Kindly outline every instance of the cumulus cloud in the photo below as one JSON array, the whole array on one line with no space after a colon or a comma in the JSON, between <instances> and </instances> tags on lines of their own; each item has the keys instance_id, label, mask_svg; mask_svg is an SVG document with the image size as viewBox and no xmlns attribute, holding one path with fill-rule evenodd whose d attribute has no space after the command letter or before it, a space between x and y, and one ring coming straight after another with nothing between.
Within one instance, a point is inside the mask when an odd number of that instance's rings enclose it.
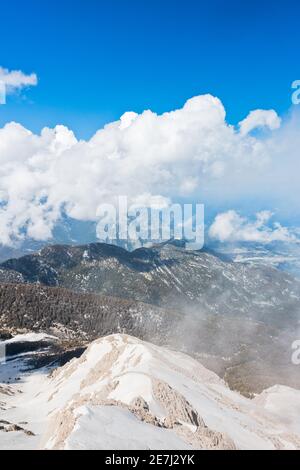
<instances>
[{"instance_id":1,"label":"cumulus cloud","mask_svg":"<svg viewBox=\"0 0 300 470\"><path fill-rule=\"evenodd\" d=\"M38 81L37 76L34 72L28 75L23 72L19 70L13 70L11 71L7 69L0 66L0 81L5 85L7 93L11 93L17 90L19 90L25 87L32 86L36 86Z\"/></svg>"},{"instance_id":2,"label":"cumulus cloud","mask_svg":"<svg viewBox=\"0 0 300 470\"><path fill-rule=\"evenodd\" d=\"M213 223L210 227L209 232L210 237L222 242L255 242L267 244L275 241L288 242L297 242L297 237L288 228L283 226L279 223L275 222L270 225L270 221L273 215L271 211L261 211L256 214L255 220L251 221L247 218L240 215L234 210L231 210L217 215Z\"/></svg>"},{"instance_id":3,"label":"cumulus cloud","mask_svg":"<svg viewBox=\"0 0 300 470\"><path fill-rule=\"evenodd\" d=\"M44 128L38 136L15 122L7 123L0 131L0 242L10 244L27 236L41 241L49 238L56 223L63 214L81 221L97 221L101 204L114 203L119 195L126 195L131 203L145 201L166 204L188 198L201 203L220 205L223 199L235 202L247 197L255 191L258 196L261 190L265 198L268 191L273 198L275 185L277 194L281 193L281 171L287 162L282 157L291 143L287 133L274 130L271 136L262 139L237 130L226 122L226 115L224 107L219 99L210 95L202 95L188 100L182 108L159 115L149 110L139 114L131 112L125 114L117 121L108 124L97 132L89 141L77 140L72 131L63 126L57 126L53 129ZM297 158L298 152L294 149L290 157L290 166ZM293 184L298 188L298 178Z\"/></svg>"},{"instance_id":4,"label":"cumulus cloud","mask_svg":"<svg viewBox=\"0 0 300 470\"><path fill-rule=\"evenodd\" d=\"M258 128L267 128L273 130L280 128L281 120L277 114L274 110L257 110L251 111L247 117L239 123L240 132L243 136Z\"/></svg>"}]
</instances>

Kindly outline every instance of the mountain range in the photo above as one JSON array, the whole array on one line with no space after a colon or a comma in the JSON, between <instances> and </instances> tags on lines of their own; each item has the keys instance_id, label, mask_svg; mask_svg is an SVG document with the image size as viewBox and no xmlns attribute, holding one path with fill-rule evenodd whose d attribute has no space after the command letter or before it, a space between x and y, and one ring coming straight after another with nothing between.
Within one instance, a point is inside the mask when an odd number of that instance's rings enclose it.
<instances>
[{"instance_id":1,"label":"mountain range","mask_svg":"<svg viewBox=\"0 0 300 470\"><path fill-rule=\"evenodd\" d=\"M150 248L141 248L130 252L116 246L97 243L79 246L53 245L44 248L36 253L5 261L0 266L0 326L3 332L44 331L65 338L83 347L90 341L107 334L125 333L191 354L226 380L229 385L247 395L258 392L277 383L299 387L300 383L299 371L291 362L291 346L299 330L300 282L292 276L273 267L252 264L234 263L207 250L197 251L187 251L183 242L173 240Z\"/></svg>"},{"instance_id":2,"label":"mountain range","mask_svg":"<svg viewBox=\"0 0 300 470\"><path fill-rule=\"evenodd\" d=\"M224 314L248 316L266 321L271 316L271 321L284 324L288 318L288 322L299 321L300 282L288 274L271 267L229 262L208 251L187 251L178 240L148 248L141 248L130 252L117 246L98 243L80 246L54 245L42 249L37 253L6 261L0 265L0 282L14 282L33 283L48 286L63 287L79 293L92 292L98 294L130 299L163 307L181 307L196 306L208 312Z\"/></svg>"}]
</instances>

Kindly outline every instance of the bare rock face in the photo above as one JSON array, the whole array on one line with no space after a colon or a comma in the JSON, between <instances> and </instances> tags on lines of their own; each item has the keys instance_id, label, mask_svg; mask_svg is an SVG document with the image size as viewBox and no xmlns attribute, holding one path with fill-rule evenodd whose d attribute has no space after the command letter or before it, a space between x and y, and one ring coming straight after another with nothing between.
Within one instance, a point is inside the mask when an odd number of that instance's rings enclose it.
<instances>
[{"instance_id":1,"label":"bare rock face","mask_svg":"<svg viewBox=\"0 0 300 470\"><path fill-rule=\"evenodd\" d=\"M198 427L205 427L204 422L197 412L183 396L175 390L170 387L167 383L157 380L153 380L153 391L155 397L165 409L167 413L166 422L170 425L167 427L172 427L172 424L178 424L184 422L192 425Z\"/></svg>"},{"instance_id":2,"label":"bare rock face","mask_svg":"<svg viewBox=\"0 0 300 470\"><path fill-rule=\"evenodd\" d=\"M28 436L34 436L35 434L31 431L17 424L9 422L5 420L0 420L0 431L7 433L17 432L21 432Z\"/></svg>"}]
</instances>

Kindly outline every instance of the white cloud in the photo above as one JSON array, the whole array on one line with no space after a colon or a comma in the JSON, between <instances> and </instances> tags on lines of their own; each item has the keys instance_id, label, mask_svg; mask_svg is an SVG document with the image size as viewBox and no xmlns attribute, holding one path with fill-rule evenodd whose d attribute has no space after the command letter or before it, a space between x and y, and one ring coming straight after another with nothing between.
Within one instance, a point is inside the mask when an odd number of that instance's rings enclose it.
<instances>
[{"instance_id":1,"label":"white cloud","mask_svg":"<svg viewBox=\"0 0 300 470\"><path fill-rule=\"evenodd\" d=\"M0 82L4 83L6 87L6 92L11 93L17 90L19 90L25 87L32 86L36 86L38 81L36 73L34 73L27 75L23 72L19 70L14 70L10 71L7 69L0 66Z\"/></svg>"},{"instance_id":2,"label":"white cloud","mask_svg":"<svg viewBox=\"0 0 300 470\"><path fill-rule=\"evenodd\" d=\"M270 243L276 241L289 242L293 242L297 241L297 237L292 233L290 229L283 227L280 223L276 222L270 225L270 220L273 215L270 211L262 211L257 213L254 221L251 221L245 217L243 217L233 210L228 211L217 215L209 230L210 237L222 242L247 242Z\"/></svg>"},{"instance_id":3,"label":"white cloud","mask_svg":"<svg viewBox=\"0 0 300 470\"><path fill-rule=\"evenodd\" d=\"M7 244L26 236L44 240L51 236L54 225L64 211L68 216L76 219L97 221L97 211L100 204L114 202L119 195L127 195L129 203L142 200L178 202L179 198L188 197L200 202L220 205L224 198L234 203L254 192L262 198L282 194L284 186L281 181L282 174L286 179L291 172L295 180L289 178L290 191L299 187L299 172L284 170L287 160L281 157L289 150L289 168L299 166L298 151L300 142L283 131L276 131L268 138L261 139L237 131L227 123L225 110L220 100L210 95L193 97L180 109L159 115L148 110L141 114L125 113L120 120L108 124L87 141L76 139L72 131L63 126L43 129L40 135L34 134L17 123L9 123L0 130L0 242Z\"/></svg>"},{"instance_id":4,"label":"white cloud","mask_svg":"<svg viewBox=\"0 0 300 470\"><path fill-rule=\"evenodd\" d=\"M262 110L258 109L258 110L251 111L247 117L239 123L240 132L243 136L258 128L267 128L273 130L280 128L281 120L277 114L274 110Z\"/></svg>"}]
</instances>

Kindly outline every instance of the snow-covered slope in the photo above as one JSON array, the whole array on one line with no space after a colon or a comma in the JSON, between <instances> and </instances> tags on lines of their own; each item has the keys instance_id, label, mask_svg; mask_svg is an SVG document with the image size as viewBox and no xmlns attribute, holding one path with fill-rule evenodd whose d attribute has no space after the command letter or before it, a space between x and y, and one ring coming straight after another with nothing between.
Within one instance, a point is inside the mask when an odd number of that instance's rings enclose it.
<instances>
[{"instance_id":1,"label":"snow-covered slope","mask_svg":"<svg viewBox=\"0 0 300 470\"><path fill-rule=\"evenodd\" d=\"M280 385L276 385L267 389L257 396L254 401L259 405L264 407L267 410L271 412L275 415L292 430L300 435L300 395L299 391L292 388Z\"/></svg>"},{"instance_id":2,"label":"snow-covered slope","mask_svg":"<svg viewBox=\"0 0 300 470\"><path fill-rule=\"evenodd\" d=\"M34 436L19 431L7 432L4 440L0 437L0 447L62 449L186 449L190 448L219 449L259 449L300 448L300 432L291 421L283 419L282 413L276 413L276 406L269 410L263 397L250 400L230 390L219 377L188 356L156 346L126 335L117 334L94 341L82 356L47 375L46 370L23 375L20 381L9 384L6 395L0 391L1 410L2 419L10 423L26 422L26 431L33 432ZM292 394L299 406L300 391L283 387L283 401L287 393Z\"/></svg>"},{"instance_id":3,"label":"snow-covered slope","mask_svg":"<svg viewBox=\"0 0 300 470\"><path fill-rule=\"evenodd\" d=\"M36 342L45 340L50 339L55 339L55 337L51 335L49 335L45 333L27 333L23 334L19 334L13 337L2 342L2 344L6 344L4 345L15 343L32 342Z\"/></svg>"}]
</instances>

